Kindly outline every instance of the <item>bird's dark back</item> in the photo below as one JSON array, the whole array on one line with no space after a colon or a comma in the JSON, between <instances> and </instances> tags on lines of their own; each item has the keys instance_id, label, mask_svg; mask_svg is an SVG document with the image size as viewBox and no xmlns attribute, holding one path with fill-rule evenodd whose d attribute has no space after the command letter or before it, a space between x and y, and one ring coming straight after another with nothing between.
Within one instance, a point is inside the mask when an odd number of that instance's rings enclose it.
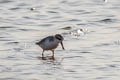
<instances>
[{"instance_id":1,"label":"bird's dark back","mask_svg":"<svg viewBox=\"0 0 120 80\"><path fill-rule=\"evenodd\" d=\"M54 41L54 37L53 36L49 36L45 38L44 38L40 41L35 44L38 44L39 45L43 43L44 42L46 41L44 40Z\"/></svg>"}]
</instances>

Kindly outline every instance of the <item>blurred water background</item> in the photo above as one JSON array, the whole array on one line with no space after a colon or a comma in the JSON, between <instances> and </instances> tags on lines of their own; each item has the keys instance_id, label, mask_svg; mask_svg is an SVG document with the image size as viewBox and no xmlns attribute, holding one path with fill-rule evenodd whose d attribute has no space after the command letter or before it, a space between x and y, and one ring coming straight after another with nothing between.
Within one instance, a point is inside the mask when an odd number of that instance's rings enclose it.
<instances>
[{"instance_id":1,"label":"blurred water background","mask_svg":"<svg viewBox=\"0 0 120 80\"><path fill-rule=\"evenodd\" d=\"M102 0L0 0L0 80L120 80L120 0L110 0L106 1ZM35 45L35 42L49 35L53 35L57 33L63 34L64 38L64 45L66 50L63 51L60 46L56 49L55 54L55 60L41 60L37 58L41 56L42 49ZM44 53L47 56L51 55L49 51Z\"/></svg>"}]
</instances>

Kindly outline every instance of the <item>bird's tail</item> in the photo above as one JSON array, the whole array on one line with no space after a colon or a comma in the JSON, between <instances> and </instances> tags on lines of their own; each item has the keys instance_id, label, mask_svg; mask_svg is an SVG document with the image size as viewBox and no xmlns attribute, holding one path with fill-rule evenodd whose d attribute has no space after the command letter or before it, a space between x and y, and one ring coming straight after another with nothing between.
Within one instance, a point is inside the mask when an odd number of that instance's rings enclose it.
<instances>
[{"instance_id":1,"label":"bird's tail","mask_svg":"<svg viewBox=\"0 0 120 80\"><path fill-rule=\"evenodd\" d=\"M39 42L34 43L37 45L39 45Z\"/></svg>"}]
</instances>

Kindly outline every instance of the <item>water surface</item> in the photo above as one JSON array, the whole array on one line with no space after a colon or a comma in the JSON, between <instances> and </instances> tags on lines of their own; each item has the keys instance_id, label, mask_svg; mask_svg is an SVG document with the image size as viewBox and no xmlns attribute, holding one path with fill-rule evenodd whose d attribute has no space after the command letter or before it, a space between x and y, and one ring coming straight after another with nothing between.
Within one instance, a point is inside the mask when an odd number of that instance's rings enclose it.
<instances>
[{"instance_id":1,"label":"water surface","mask_svg":"<svg viewBox=\"0 0 120 80\"><path fill-rule=\"evenodd\" d=\"M0 57L0 80L57 80L120 80L120 14L120 0L109 0L105 3L104 0L28 0L0 0ZM61 46L58 47L55 52L55 60L42 60L38 58L41 56L42 49L38 47L40 46L35 45L35 42L49 35L53 35L57 33L63 34L64 38L64 45L66 50L62 50ZM76 35L79 29L83 29L84 34L80 34ZM52 52L45 52L45 56L50 56ZM35 10L31 10L32 7ZM74 34L75 31L75 36Z\"/></svg>"}]
</instances>

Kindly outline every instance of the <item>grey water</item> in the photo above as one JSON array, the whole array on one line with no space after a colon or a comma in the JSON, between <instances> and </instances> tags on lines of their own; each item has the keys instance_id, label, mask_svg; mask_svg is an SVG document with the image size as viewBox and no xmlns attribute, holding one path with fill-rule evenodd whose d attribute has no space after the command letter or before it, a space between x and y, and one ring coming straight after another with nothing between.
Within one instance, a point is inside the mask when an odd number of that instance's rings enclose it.
<instances>
[{"instance_id":1,"label":"grey water","mask_svg":"<svg viewBox=\"0 0 120 80\"><path fill-rule=\"evenodd\" d=\"M0 80L120 80L120 0L64 0L0 0ZM57 34L63 34L64 38L64 44L65 50L62 49L60 45L55 51L55 60L42 60L38 58L41 56L42 50L39 46L35 45L35 41L36 42L47 36ZM46 51L44 56L50 56L52 52ZM83 33L81 36L81 32L77 30L83 29Z\"/></svg>"}]
</instances>

